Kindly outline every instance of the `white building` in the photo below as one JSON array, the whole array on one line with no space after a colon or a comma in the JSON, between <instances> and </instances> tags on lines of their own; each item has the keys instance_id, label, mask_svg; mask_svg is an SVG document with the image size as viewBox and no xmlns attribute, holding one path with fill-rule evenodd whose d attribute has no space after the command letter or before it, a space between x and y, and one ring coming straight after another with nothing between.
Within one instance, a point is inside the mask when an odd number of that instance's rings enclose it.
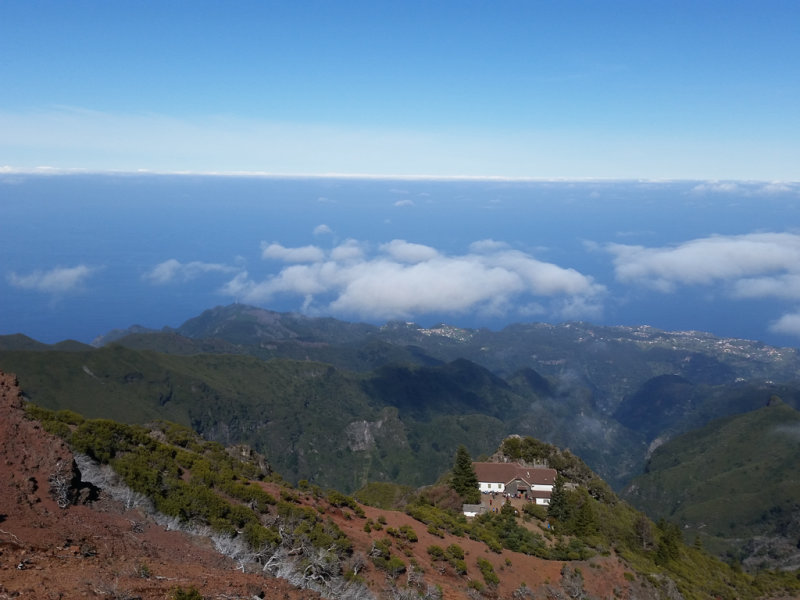
<instances>
[{"instance_id":1,"label":"white building","mask_svg":"<svg viewBox=\"0 0 800 600\"><path fill-rule=\"evenodd\" d=\"M539 467L525 467L517 463L506 463L474 462L473 467L476 473L481 493L494 493L526 496L537 504L542 505L548 505L557 474L555 469Z\"/></svg>"}]
</instances>

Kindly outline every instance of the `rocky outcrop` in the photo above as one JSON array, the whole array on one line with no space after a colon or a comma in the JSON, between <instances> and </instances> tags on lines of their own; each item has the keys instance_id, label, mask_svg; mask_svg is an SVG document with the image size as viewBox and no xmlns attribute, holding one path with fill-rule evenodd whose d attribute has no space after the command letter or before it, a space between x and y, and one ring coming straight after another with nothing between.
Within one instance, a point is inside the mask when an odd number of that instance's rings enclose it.
<instances>
[{"instance_id":1,"label":"rocky outcrop","mask_svg":"<svg viewBox=\"0 0 800 600\"><path fill-rule=\"evenodd\" d=\"M27 419L23 409L23 397L15 376L0 372L0 413L3 417L0 421L0 494L2 504L11 503L41 504L43 510L52 511L65 508L76 500L80 486L80 475L69 448L60 440L46 433L38 422Z\"/></svg>"}]
</instances>

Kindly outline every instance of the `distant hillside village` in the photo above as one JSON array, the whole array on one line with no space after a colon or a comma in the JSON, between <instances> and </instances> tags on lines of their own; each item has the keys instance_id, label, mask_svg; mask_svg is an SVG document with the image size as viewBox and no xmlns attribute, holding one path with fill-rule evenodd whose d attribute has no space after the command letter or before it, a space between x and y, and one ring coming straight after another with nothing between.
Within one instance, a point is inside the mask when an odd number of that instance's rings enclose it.
<instances>
[{"instance_id":1,"label":"distant hillside village","mask_svg":"<svg viewBox=\"0 0 800 600\"><path fill-rule=\"evenodd\" d=\"M480 504L470 505L464 505L463 511L466 516L473 516L492 510L499 509L503 502L495 504L494 500L498 495L502 498L515 498L545 506L549 505L557 474L555 469L544 467L531 467L516 463L482 462L473 462L472 466L477 477L480 491L484 498Z\"/></svg>"}]
</instances>

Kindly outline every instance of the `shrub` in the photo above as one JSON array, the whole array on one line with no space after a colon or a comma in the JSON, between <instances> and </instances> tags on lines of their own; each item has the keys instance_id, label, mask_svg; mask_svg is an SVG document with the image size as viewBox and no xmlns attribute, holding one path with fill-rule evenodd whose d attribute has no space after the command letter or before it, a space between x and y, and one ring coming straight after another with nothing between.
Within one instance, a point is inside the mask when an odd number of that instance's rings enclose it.
<instances>
[{"instance_id":1,"label":"shrub","mask_svg":"<svg viewBox=\"0 0 800 600\"><path fill-rule=\"evenodd\" d=\"M418 541L418 537L415 531L408 525L404 525L399 528L400 535L410 542L413 543Z\"/></svg>"},{"instance_id":2,"label":"shrub","mask_svg":"<svg viewBox=\"0 0 800 600\"><path fill-rule=\"evenodd\" d=\"M437 526L433 524L429 524L427 528L427 532L438 537L443 538L444 538L444 534L441 529Z\"/></svg>"},{"instance_id":3,"label":"shrub","mask_svg":"<svg viewBox=\"0 0 800 600\"><path fill-rule=\"evenodd\" d=\"M136 576L144 579L148 579L152 576L152 572L148 564L143 561L136 566L135 571Z\"/></svg>"},{"instance_id":4,"label":"shrub","mask_svg":"<svg viewBox=\"0 0 800 600\"><path fill-rule=\"evenodd\" d=\"M466 562L462 559L452 559L449 561L458 575L463 575L467 574L467 567Z\"/></svg>"},{"instance_id":5,"label":"shrub","mask_svg":"<svg viewBox=\"0 0 800 600\"><path fill-rule=\"evenodd\" d=\"M172 600L203 600L203 597L200 593L196 588L192 587L185 589L181 587L176 587L171 591L170 598Z\"/></svg>"},{"instance_id":6,"label":"shrub","mask_svg":"<svg viewBox=\"0 0 800 600\"><path fill-rule=\"evenodd\" d=\"M492 565L488 560L479 557L477 560L477 565L487 585L494 587L498 585L500 581Z\"/></svg>"},{"instance_id":7,"label":"shrub","mask_svg":"<svg viewBox=\"0 0 800 600\"><path fill-rule=\"evenodd\" d=\"M405 572L406 570L406 565L404 561L398 557L394 556L390 556L384 568L391 577L395 577Z\"/></svg>"},{"instance_id":8,"label":"shrub","mask_svg":"<svg viewBox=\"0 0 800 600\"><path fill-rule=\"evenodd\" d=\"M282 501L298 504L300 503L300 498L295 494L291 491L286 489L282 489L280 493L280 497Z\"/></svg>"},{"instance_id":9,"label":"shrub","mask_svg":"<svg viewBox=\"0 0 800 600\"><path fill-rule=\"evenodd\" d=\"M125 425L108 420L99 419L84 422L73 432L71 440L72 445L76 451L86 454L101 463L106 464L118 454L131 451L140 446L149 448L153 448L156 442L149 437L146 430L142 427Z\"/></svg>"},{"instance_id":10,"label":"shrub","mask_svg":"<svg viewBox=\"0 0 800 600\"><path fill-rule=\"evenodd\" d=\"M537 505L531 502L527 503L523 506L523 513L526 517L539 519L539 520L543 521L547 519L547 508L544 506Z\"/></svg>"},{"instance_id":11,"label":"shrub","mask_svg":"<svg viewBox=\"0 0 800 600\"><path fill-rule=\"evenodd\" d=\"M263 526L254 522L249 522L244 528L243 532L245 540L252 549L260 549L266 546L275 546L279 544L281 540L280 535L275 530Z\"/></svg>"},{"instance_id":12,"label":"shrub","mask_svg":"<svg viewBox=\"0 0 800 600\"><path fill-rule=\"evenodd\" d=\"M433 560L444 560L446 555L445 554L445 550L440 546L436 545L432 545L427 547L427 552Z\"/></svg>"},{"instance_id":13,"label":"shrub","mask_svg":"<svg viewBox=\"0 0 800 600\"><path fill-rule=\"evenodd\" d=\"M456 544L450 544L446 550L446 554L449 559L464 559L465 555L463 548Z\"/></svg>"}]
</instances>

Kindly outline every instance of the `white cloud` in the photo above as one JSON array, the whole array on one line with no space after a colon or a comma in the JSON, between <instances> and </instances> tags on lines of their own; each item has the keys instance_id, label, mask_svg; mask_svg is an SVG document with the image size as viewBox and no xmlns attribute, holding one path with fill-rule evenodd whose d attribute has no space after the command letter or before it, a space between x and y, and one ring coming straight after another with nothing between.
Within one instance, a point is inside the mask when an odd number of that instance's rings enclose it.
<instances>
[{"instance_id":1,"label":"white cloud","mask_svg":"<svg viewBox=\"0 0 800 600\"><path fill-rule=\"evenodd\" d=\"M741 188L739 182L729 182L709 181L698 184L690 190L693 193L705 193L709 192L716 193L729 193L731 194L741 192Z\"/></svg>"},{"instance_id":2,"label":"white cloud","mask_svg":"<svg viewBox=\"0 0 800 600\"><path fill-rule=\"evenodd\" d=\"M651 248L640 246L617 244L607 244L605 249L613 255L616 278L623 282L643 285L662 291L674 291L678 285L707 285L718 282L729 282L733 285L735 294L740 296L775 295L776 284L788 275L800 274L800 235L785 233L755 233L735 236L715 236L692 240L676 246Z\"/></svg>"},{"instance_id":3,"label":"white cloud","mask_svg":"<svg viewBox=\"0 0 800 600\"><path fill-rule=\"evenodd\" d=\"M404 200L399 200L393 203L395 207L400 207L413 206L415 205L414 201L409 199L402 199Z\"/></svg>"},{"instance_id":4,"label":"white cloud","mask_svg":"<svg viewBox=\"0 0 800 600\"><path fill-rule=\"evenodd\" d=\"M800 299L800 273L787 273L770 277L747 278L736 281L733 288L735 296L742 298L759 298L772 297L780 299Z\"/></svg>"},{"instance_id":5,"label":"white cloud","mask_svg":"<svg viewBox=\"0 0 800 600\"><path fill-rule=\"evenodd\" d=\"M239 268L227 265L215 263L208 263L197 261L193 261L186 263L182 263L176 259L169 259L160 263L141 277L145 280L155 284L166 284L177 280L182 281L186 281L194 279L206 273L215 272L224 273L237 272Z\"/></svg>"},{"instance_id":6,"label":"white cloud","mask_svg":"<svg viewBox=\"0 0 800 600\"><path fill-rule=\"evenodd\" d=\"M224 284L220 290L223 295L231 296L238 300L242 296L250 292L252 288L252 284L249 279L248 271L243 271L239 273L232 279Z\"/></svg>"},{"instance_id":7,"label":"white cloud","mask_svg":"<svg viewBox=\"0 0 800 600\"><path fill-rule=\"evenodd\" d=\"M54 294L62 294L78 290L95 269L82 264L74 267L56 268L46 271L35 271L27 275L19 275L14 272L9 273L7 279L12 286L19 288Z\"/></svg>"},{"instance_id":8,"label":"white cloud","mask_svg":"<svg viewBox=\"0 0 800 600\"><path fill-rule=\"evenodd\" d=\"M313 234L317 236L320 235L331 234L332 230L327 224L321 224L313 229Z\"/></svg>"},{"instance_id":9,"label":"white cloud","mask_svg":"<svg viewBox=\"0 0 800 600\"><path fill-rule=\"evenodd\" d=\"M425 245L407 242L403 240L396 239L386 244L381 245L380 249L394 259L401 262L408 263L417 263L431 260L436 258L440 255L434 248Z\"/></svg>"},{"instance_id":10,"label":"white cloud","mask_svg":"<svg viewBox=\"0 0 800 600\"><path fill-rule=\"evenodd\" d=\"M785 314L776 321L770 324L769 328L772 332L791 335L800 337L800 312L794 313Z\"/></svg>"},{"instance_id":11,"label":"white cloud","mask_svg":"<svg viewBox=\"0 0 800 600\"><path fill-rule=\"evenodd\" d=\"M491 305L509 294L522 292L522 283L516 274L507 270L487 267L467 256L443 259L435 259L410 265L380 259L362 263L345 274L344 286L331 306L332 310L348 313L366 314L382 318L403 317L434 312L462 313L482 305Z\"/></svg>"},{"instance_id":12,"label":"white cloud","mask_svg":"<svg viewBox=\"0 0 800 600\"><path fill-rule=\"evenodd\" d=\"M362 259L365 254L365 248L361 243L353 239L348 239L331 251L330 256L331 260L338 262L344 262L358 260Z\"/></svg>"},{"instance_id":13,"label":"white cloud","mask_svg":"<svg viewBox=\"0 0 800 600\"><path fill-rule=\"evenodd\" d=\"M484 253L492 251L503 250L509 248L508 244L490 239L484 239L471 243L469 247L471 252L478 253Z\"/></svg>"},{"instance_id":14,"label":"white cloud","mask_svg":"<svg viewBox=\"0 0 800 600\"><path fill-rule=\"evenodd\" d=\"M510 311L512 306L524 306L527 314L543 311L540 300L549 298L552 314L571 317L597 315L605 288L579 272L541 261L528 254L510 249L505 244L488 240L474 244L466 255L447 256L433 247L394 239L370 253L367 245L356 240L348 240L326 254L317 247L287 248L275 243L268 258L301 255L308 257L306 263L287 266L263 281L255 281L240 273L223 287L222 292L246 302L266 303L278 294L302 297L304 307L369 318L405 318L434 313L461 313L472 311L501 315Z\"/></svg>"},{"instance_id":15,"label":"white cloud","mask_svg":"<svg viewBox=\"0 0 800 600\"><path fill-rule=\"evenodd\" d=\"M689 193L698 194L712 193L717 194L732 194L747 196L768 196L780 194L790 194L800 192L800 186L793 182L773 181L774 182L751 181L705 181L694 186Z\"/></svg>"},{"instance_id":16,"label":"white cloud","mask_svg":"<svg viewBox=\"0 0 800 600\"><path fill-rule=\"evenodd\" d=\"M306 263L318 261L324 259L324 252L319 248L312 245L294 248L288 248L276 243L270 243L262 242L262 258L278 260L291 263Z\"/></svg>"}]
</instances>

